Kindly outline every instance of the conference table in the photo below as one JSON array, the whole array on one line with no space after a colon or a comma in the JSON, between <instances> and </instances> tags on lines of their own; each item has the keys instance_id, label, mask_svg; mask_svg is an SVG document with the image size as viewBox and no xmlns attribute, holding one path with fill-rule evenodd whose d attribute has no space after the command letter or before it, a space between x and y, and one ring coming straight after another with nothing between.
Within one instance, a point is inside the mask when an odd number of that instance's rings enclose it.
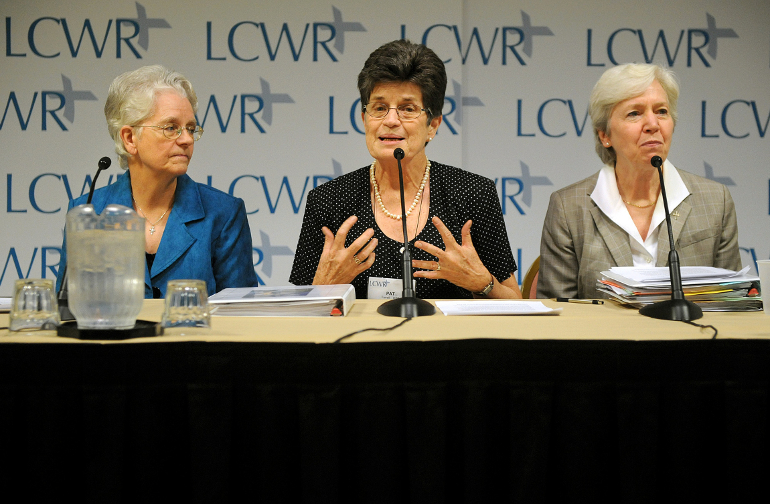
<instances>
[{"instance_id":1,"label":"conference table","mask_svg":"<svg viewBox=\"0 0 770 504\"><path fill-rule=\"evenodd\" d=\"M770 464L770 317L762 313L705 313L698 323L715 327L719 333L684 323L651 319L610 302L602 305L544 302L545 306L563 309L557 316L434 316L411 319L392 331L362 332L334 344L339 337L365 328L390 328L402 320L377 314L378 300L358 300L346 317L213 317L211 331L117 341L82 341L48 332L0 334L0 482L5 490L20 489L28 501L74 496L88 502L184 501L189 502L691 502L701 499L747 502L765 500ZM146 300L140 319L160 321L163 301Z\"/></svg>"}]
</instances>

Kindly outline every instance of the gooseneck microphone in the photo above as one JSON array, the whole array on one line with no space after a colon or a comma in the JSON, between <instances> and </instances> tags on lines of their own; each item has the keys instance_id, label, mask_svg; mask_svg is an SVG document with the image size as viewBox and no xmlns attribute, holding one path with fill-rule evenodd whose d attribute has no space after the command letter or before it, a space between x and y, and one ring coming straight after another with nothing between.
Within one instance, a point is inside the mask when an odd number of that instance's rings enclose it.
<instances>
[{"instance_id":1,"label":"gooseneck microphone","mask_svg":"<svg viewBox=\"0 0 770 504\"><path fill-rule=\"evenodd\" d=\"M413 277L410 251L407 230L403 175L401 161L405 155L403 149L397 147L394 151L394 156L398 163L402 222L403 234L402 279L403 287L401 299L394 299L379 306L378 313L387 316L395 316L409 319L420 316L433 315L436 308L429 302L415 297L413 286Z\"/></svg>"},{"instance_id":2,"label":"gooseneck microphone","mask_svg":"<svg viewBox=\"0 0 770 504\"><path fill-rule=\"evenodd\" d=\"M702 309L694 303L685 299L681 276L679 257L675 247L669 210L661 166L663 162L661 156L653 156L650 163L658 170L664 207L670 245L669 260L669 267L671 286L671 299L648 305L640 309L639 313L645 316L664 320L691 321L703 317Z\"/></svg>"},{"instance_id":3,"label":"gooseneck microphone","mask_svg":"<svg viewBox=\"0 0 770 504\"><path fill-rule=\"evenodd\" d=\"M401 219L404 239L404 252L402 256L402 277L405 281L403 287L403 297L414 297L413 282L405 280L413 278L412 272L410 248L408 246L408 240L405 207L405 201L403 177L401 162L405 154L401 148L394 149L394 156L398 163L399 171L400 195L402 215Z\"/></svg>"},{"instance_id":4,"label":"gooseneck microphone","mask_svg":"<svg viewBox=\"0 0 770 504\"><path fill-rule=\"evenodd\" d=\"M66 262L63 266L64 270L58 294L58 303L61 321L68 321L75 320L74 316L68 308L68 278ZM111 166L111 159L105 155L98 162L98 168L92 180L86 204L90 204L91 203L97 180L100 173Z\"/></svg>"},{"instance_id":5,"label":"gooseneck microphone","mask_svg":"<svg viewBox=\"0 0 770 504\"><path fill-rule=\"evenodd\" d=\"M92 181L89 193L86 204L90 204L92 199L95 188L96 181L100 173L104 170L110 167L111 163L111 159L106 156L101 158L98 162L98 168L96 173Z\"/></svg>"}]
</instances>

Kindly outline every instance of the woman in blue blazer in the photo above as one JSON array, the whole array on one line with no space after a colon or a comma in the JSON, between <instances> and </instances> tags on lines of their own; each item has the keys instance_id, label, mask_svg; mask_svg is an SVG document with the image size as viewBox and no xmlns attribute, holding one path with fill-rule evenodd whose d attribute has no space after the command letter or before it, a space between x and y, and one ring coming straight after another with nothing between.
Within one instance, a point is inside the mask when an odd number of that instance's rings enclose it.
<instances>
[{"instance_id":1,"label":"woman in blue blazer","mask_svg":"<svg viewBox=\"0 0 770 504\"><path fill-rule=\"evenodd\" d=\"M180 74L157 65L144 67L118 76L111 85L105 107L109 133L114 140L121 167L128 170L111 185L94 192L92 203L96 212L101 213L105 206L112 203L134 208L146 220L145 235L147 266L145 272L145 298L164 298L167 281L175 279L205 279L209 295L228 287L256 286L257 281L252 261L252 241L243 201L206 185L194 182L186 173L196 142L204 132L196 123L197 98L190 82ZM83 196L70 202L70 207L85 203L87 197ZM66 246L65 242L61 263L66 265Z\"/></svg>"}]
</instances>

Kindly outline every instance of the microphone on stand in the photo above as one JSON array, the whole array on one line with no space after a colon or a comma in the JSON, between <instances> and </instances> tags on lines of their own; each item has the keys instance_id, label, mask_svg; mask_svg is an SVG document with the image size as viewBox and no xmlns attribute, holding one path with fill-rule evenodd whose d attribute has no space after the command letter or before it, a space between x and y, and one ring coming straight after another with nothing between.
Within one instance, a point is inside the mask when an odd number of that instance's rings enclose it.
<instances>
[{"instance_id":1,"label":"microphone on stand","mask_svg":"<svg viewBox=\"0 0 770 504\"><path fill-rule=\"evenodd\" d=\"M683 291L678 253L676 253L668 204L661 166L663 162L661 156L652 156L651 163L658 170L664 206L670 246L669 259L669 267L671 286L671 299L648 305L640 309L639 313L645 316L664 320L689 321L698 319L703 316L702 309L694 303L685 299Z\"/></svg>"},{"instance_id":2,"label":"microphone on stand","mask_svg":"<svg viewBox=\"0 0 770 504\"><path fill-rule=\"evenodd\" d=\"M68 278L67 265L66 264L62 266L64 270L58 296L58 303L61 322L75 320L74 316L68 307ZM91 203L97 180L100 173L111 166L111 160L109 157L105 156L98 161L98 168L92 181L86 204L90 204Z\"/></svg>"},{"instance_id":3,"label":"microphone on stand","mask_svg":"<svg viewBox=\"0 0 770 504\"><path fill-rule=\"evenodd\" d=\"M435 307L429 302L415 297L413 286L413 279L411 259L407 230L403 175L401 162L405 154L402 148L395 148L394 156L398 163L400 188L401 210L404 242L402 262L402 279L403 287L401 299L394 299L380 305L377 311L383 315L401 317L409 319L420 316L434 315Z\"/></svg>"},{"instance_id":4,"label":"microphone on stand","mask_svg":"<svg viewBox=\"0 0 770 504\"><path fill-rule=\"evenodd\" d=\"M98 162L98 169L93 179L90 189L86 204L90 204L92 199L95 188L96 181L101 171L105 170L111 166L111 159L106 156L101 158Z\"/></svg>"}]
</instances>

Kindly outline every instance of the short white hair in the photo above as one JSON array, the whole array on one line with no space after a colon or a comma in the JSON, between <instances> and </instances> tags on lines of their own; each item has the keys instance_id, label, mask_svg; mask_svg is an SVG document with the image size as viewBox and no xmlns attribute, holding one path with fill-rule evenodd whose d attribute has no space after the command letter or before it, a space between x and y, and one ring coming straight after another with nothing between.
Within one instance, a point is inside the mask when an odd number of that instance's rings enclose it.
<instances>
[{"instance_id":1,"label":"short white hair","mask_svg":"<svg viewBox=\"0 0 770 504\"><path fill-rule=\"evenodd\" d=\"M613 148L604 146L599 137L599 131L609 135L609 122L613 108L619 103L627 99L643 94L655 80L659 82L667 96L669 112L675 126L677 119L677 104L679 93L679 85L675 75L672 71L662 66L653 64L640 64L634 63L616 66L606 70L595 85L591 94L589 104L589 112L591 117L594 133L596 151L603 163L612 166L616 163L616 154Z\"/></svg>"},{"instance_id":2,"label":"short white hair","mask_svg":"<svg viewBox=\"0 0 770 504\"><path fill-rule=\"evenodd\" d=\"M192 85L182 74L167 69L160 65L145 66L125 73L115 78L110 86L107 99L104 108L109 133L115 144L115 150L118 156L120 165L125 170L128 165L127 159L129 155L124 146L120 133L121 128L126 125L133 126L140 124L155 113L156 99L159 93L170 90L174 91L189 101L194 112L197 112L197 97Z\"/></svg>"}]
</instances>

